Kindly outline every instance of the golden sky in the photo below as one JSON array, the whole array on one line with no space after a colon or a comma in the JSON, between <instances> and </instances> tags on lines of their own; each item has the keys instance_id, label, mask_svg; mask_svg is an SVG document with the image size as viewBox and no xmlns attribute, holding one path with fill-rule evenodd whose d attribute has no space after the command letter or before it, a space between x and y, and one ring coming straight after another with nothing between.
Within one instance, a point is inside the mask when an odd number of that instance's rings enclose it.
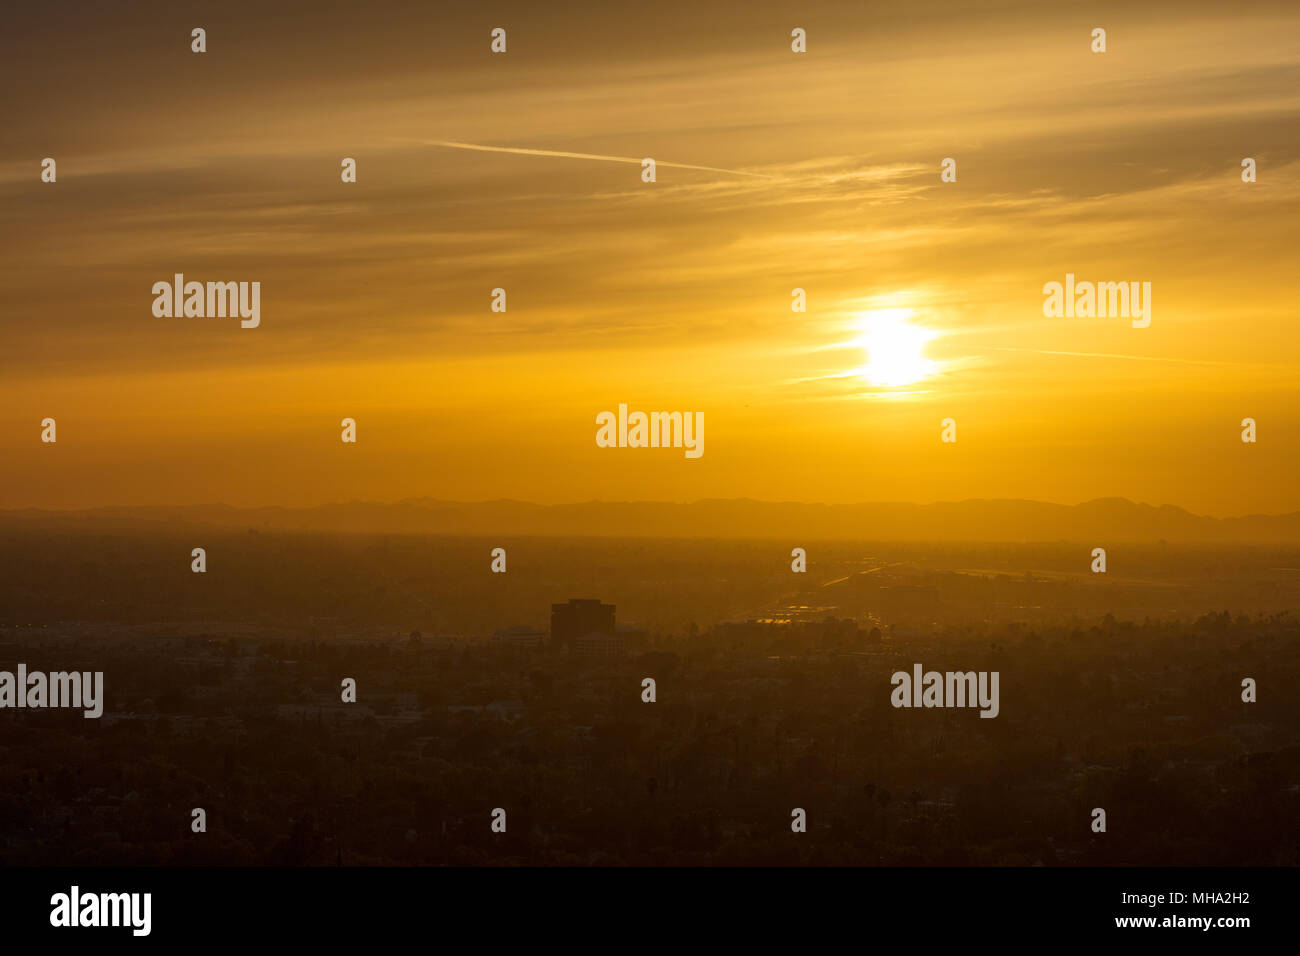
<instances>
[{"instance_id":1,"label":"golden sky","mask_svg":"<svg viewBox=\"0 0 1300 956\"><path fill-rule=\"evenodd\" d=\"M0 508L201 503L308 505L350 499L692 500L709 496L835 502L1026 498L1067 503L1115 495L1217 515L1300 510L1296 233L1300 206L1300 8L1292 4L1050 4L832 4L481 4L223 4L220 10L170 3L16 10L0 67L10 106L0 127ZM704 412L705 454L595 447L596 414L618 407ZM180 271L187 279L261 282L261 327L215 318L155 318L150 287ZM1070 272L1080 280L1151 282L1153 322L1140 330L1122 318L1044 318L1042 286ZM489 53L490 29L507 29L508 53ZM357 445L339 441L342 417L358 420ZM343 156L357 158L358 182L339 182ZM40 443L40 421L58 420L58 444ZM208 53L190 53L192 27L207 29ZM39 182L44 156L58 160L58 183ZM808 53L790 52L791 28L807 29ZM507 289L508 312L488 311L493 287ZM1259 182L1242 184L1240 161L1256 158ZM655 184L641 182L641 157L659 161ZM957 159L958 182L940 182L942 158ZM1090 52L1092 28L1107 29L1107 53ZM1239 441L1246 416L1258 420L1258 443ZM940 443L942 419L957 420L958 442ZM807 290L807 313L791 313L792 288Z\"/></svg>"}]
</instances>

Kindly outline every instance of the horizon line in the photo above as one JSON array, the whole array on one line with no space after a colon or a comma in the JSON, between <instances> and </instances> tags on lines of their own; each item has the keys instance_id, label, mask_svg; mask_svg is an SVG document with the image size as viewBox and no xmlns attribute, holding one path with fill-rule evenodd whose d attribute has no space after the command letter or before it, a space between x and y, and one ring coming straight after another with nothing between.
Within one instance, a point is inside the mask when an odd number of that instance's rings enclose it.
<instances>
[{"instance_id":1,"label":"horizon line","mask_svg":"<svg viewBox=\"0 0 1300 956\"><path fill-rule=\"evenodd\" d=\"M1157 504L1112 494L1070 503L1029 498L999 498L977 497L926 501L882 500L863 500L848 502L826 502L783 499L762 499L743 496L731 498L707 497L688 500L644 499L603 499L595 498L573 501L545 503L516 498L459 499L430 496L410 496L393 500L359 499L334 500L308 505L280 504L254 504L238 505L221 502L199 502L184 504L139 503L86 505L65 507L23 506L0 508L0 516L34 512L52 515L66 515L117 510L167 511L220 508L235 511L281 510L303 512L350 505L393 507L427 502L448 505L478 505L511 504L546 509L596 505L650 505L688 507L709 504L751 504L763 506L792 506L826 508L888 507L909 507L924 508L972 504L1025 504L1071 509L1101 502L1117 502L1158 511L1172 508L1188 517L1222 521L1255 518L1284 518L1300 514L1300 508L1279 512L1254 512L1232 515L1216 515L1192 511L1184 506L1170 503Z\"/></svg>"}]
</instances>

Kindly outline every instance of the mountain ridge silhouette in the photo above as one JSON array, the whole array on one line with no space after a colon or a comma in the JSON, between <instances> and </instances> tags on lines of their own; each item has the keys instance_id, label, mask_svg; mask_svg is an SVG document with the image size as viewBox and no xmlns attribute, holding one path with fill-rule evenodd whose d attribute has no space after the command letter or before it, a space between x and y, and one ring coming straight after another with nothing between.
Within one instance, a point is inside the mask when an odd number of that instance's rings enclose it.
<instances>
[{"instance_id":1,"label":"mountain ridge silhouette","mask_svg":"<svg viewBox=\"0 0 1300 956\"><path fill-rule=\"evenodd\" d=\"M1198 515L1174 505L1151 505L1117 497L1097 498L1071 506L1025 499L975 499L928 503L876 502L828 504L711 498L685 503L646 501L592 501L547 505L511 499L468 502L419 497L388 503L353 500L302 508L279 506L239 507L223 504L180 506L111 506L75 510L13 509L0 511L0 528L31 526L112 530L201 526L258 531L556 536L711 538L826 540L1042 542L1079 541L1101 546L1112 541L1281 545L1300 543L1300 512L1220 518Z\"/></svg>"}]
</instances>

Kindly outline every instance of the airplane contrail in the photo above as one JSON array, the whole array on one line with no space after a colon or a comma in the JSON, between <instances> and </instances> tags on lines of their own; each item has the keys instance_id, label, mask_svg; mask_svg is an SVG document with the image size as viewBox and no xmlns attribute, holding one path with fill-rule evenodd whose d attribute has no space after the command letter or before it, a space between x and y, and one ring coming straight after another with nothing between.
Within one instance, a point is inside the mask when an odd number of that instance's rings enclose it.
<instances>
[{"instance_id":1,"label":"airplane contrail","mask_svg":"<svg viewBox=\"0 0 1300 956\"><path fill-rule=\"evenodd\" d=\"M493 146L447 141L429 141L426 145L468 150L551 157L626 163L640 165L643 159L616 156L565 151L534 149L530 148ZM656 166L716 172L753 178L772 179L777 178L768 175L745 171L656 160Z\"/></svg>"},{"instance_id":2,"label":"airplane contrail","mask_svg":"<svg viewBox=\"0 0 1300 956\"><path fill-rule=\"evenodd\" d=\"M1160 362L1179 364L1221 366L1247 366L1251 363L1241 363L1152 356L1130 355L1107 353L1097 353L1032 349L1009 347L990 347L982 347L989 350L1032 353L1033 354L1120 359Z\"/></svg>"}]
</instances>

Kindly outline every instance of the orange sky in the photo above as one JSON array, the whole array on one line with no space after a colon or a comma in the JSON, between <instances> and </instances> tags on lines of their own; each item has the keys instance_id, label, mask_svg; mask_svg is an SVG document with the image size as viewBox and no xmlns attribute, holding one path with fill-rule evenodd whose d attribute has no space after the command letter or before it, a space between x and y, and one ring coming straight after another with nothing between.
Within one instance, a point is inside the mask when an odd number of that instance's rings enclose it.
<instances>
[{"instance_id":1,"label":"orange sky","mask_svg":"<svg viewBox=\"0 0 1300 956\"><path fill-rule=\"evenodd\" d=\"M1294 288L1300 187L1300 9L1288 4L1099 5L1067 12L1028 2L974 15L963 4L815 5L757 3L742 18L684 3L625 9L489 4L447 15L425 4L330 9L233 3L217 13L175 4L139 4L127 10L19 11L0 71L14 107L0 131L0 507L212 502L297 505L419 496L534 500L751 498L834 502L1012 497L1068 502L1115 495L1220 515L1300 510ZM595 415L618 407L704 412L705 454L595 447ZM261 323L153 316L151 286L179 271L191 279L261 281ZM1151 282L1154 311L1149 329L1115 318L1044 318L1042 285L1070 272L1082 280ZM871 384L871 315L923 332L927 374L910 384ZM659 179L645 185L637 163L455 148L447 142L661 161ZM488 52L493 26L508 29L508 54ZM191 27L208 29L208 53L189 52ZM358 183L339 182L341 157L358 159ZM40 419L58 419L58 444L40 443ZM490 289L507 288L509 312L489 312ZM58 183L38 181L43 156L58 160ZM808 29L808 54L789 52L794 26ZM339 442L339 421L357 419L358 444ZM1107 28L1108 53L1091 54L1089 32ZM958 182L940 183L941 158L957 159ZM1259 443L1242 444L1239 422L1257 419ZM940 443L940 421L957 419L958 443ZM808 312L790 312L791 288L807 289ZM1258 160L1258 183L1240 182L1244 156Z\"/></svg>"}]
</instances>

